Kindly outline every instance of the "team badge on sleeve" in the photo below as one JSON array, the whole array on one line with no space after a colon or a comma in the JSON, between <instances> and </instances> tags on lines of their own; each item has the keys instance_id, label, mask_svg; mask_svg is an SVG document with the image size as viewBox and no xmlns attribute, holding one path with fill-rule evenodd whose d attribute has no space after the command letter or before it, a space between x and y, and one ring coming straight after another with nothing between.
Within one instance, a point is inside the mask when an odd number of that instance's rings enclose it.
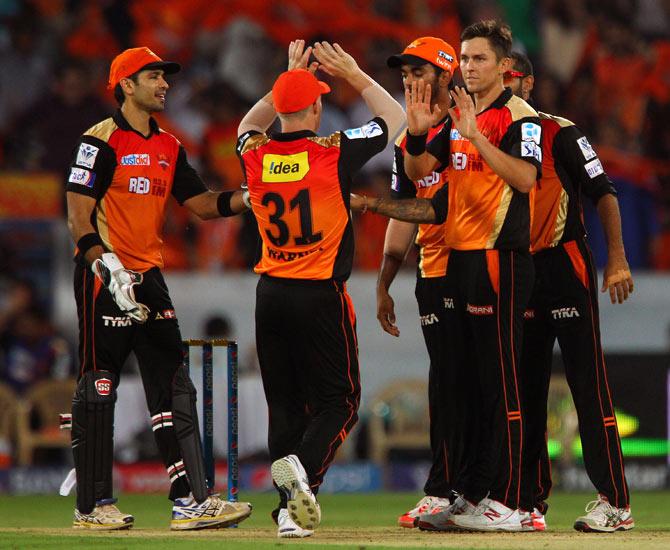
<instances>
[{"instance_id":1,"label":"team badge on sleeve","mask_svg":"<svg viewBox=\"0 0 670 550\"><path fill-rule=\"evenodd\" d=\"M521 129L522 137L522 141L527 142L533 142L539 145L541 137L541 128L539 124L527 122L522 124Z\"/></svg>"},{"instance_id":2,"label":"team badge on sleeve","mask_svg":"<svg viewBox=\"0 0 670 550\"><path fill-rule=\"evenodd\" d=\"M576 140L584 157L588 161L596 157L597 155L587 138L584 136Z\"/></svg>"},{"instance_id":3,"label":"team badge on sleeve","mask_svg":"<svg viewBox=\"0 0 670 550\"><path fill-rule=\"evenodd\" d=\"M87 143L81 143L78 150L75 164L87 168L93 168L95 163L96 158L100 148L94 146Z\"/></svg>"},{"instance_id":4,"label":"team badge on sleeve","mask_svg":"<svg viewBox=\"0 0 670 550\"><path fill-rule=\"evenodd\" d=\"M587 163L584 167L590 178L592 179L604 173L604 169L602 165L600 160L597 158Z\"/></svg>"},{"instance_id":5,"label":"team badge on sleeve","mask_svg":"<svg viewBox=\"0 0 670 550\"><path fill-rule=\"evenodd\" d=\"M69 178L68 177L68 182L83 185L87 187L92 188L96 177L95 173L88 170L75 167L72 167Z\"/></svg>"},{"instance_id":6,"label":"team badge on sleeve","mask_svg":"<svg viewBox=\"0 0 670 550\"><path fill-rule=\"evenodd\" d=\"M382 135L383 131L381 127L377 122L372 121L358 128L349 129L344 131L344 134L350 139L356 139L371 138Z\"/></svg>"},{"instance_id":7,"label":"team badge on sleeve","mask_svg":"<svg viewBox=\"0 0 670 550\"><path fill-rule=\"evenodd\" d=\"M521 146L521 157L529 158L530 157L535 158L538 162L542 162L542 153L541 148L538 144L533 141L522 141Z\"/></svg>"}]
</instances>

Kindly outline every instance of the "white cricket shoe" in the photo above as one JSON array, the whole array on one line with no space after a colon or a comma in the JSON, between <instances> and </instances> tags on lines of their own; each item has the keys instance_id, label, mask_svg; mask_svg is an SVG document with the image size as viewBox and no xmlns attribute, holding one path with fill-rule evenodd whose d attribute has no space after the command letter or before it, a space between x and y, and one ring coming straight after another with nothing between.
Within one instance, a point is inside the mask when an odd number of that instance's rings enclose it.
<instances>
[{"instance_id":1,"label":"white cricket shoe","mask_svg":"<svg viewBox=\"0 0 670 550\"><path fill-rule=\"evenodd\" d=\"M130 529L134 524L134 516L122 513L115 505L116 499L106 499L97 502L90 514L83 514L76 509L74 511L74 516L73 527L79 529L106 530L113 530Z\"/></svg>"},{"instance_id":2,"label":"white cricket shoe","mask_svg":"<svg viewBox=\"0 0 670 550\"><path fill-rule=\"evenodd\" d=\"M574 524L574 529L584 532L612 532L622 530L629 530L634 528L635 524L631 513L630 506L623 508L616 508L609 503L606 497L602 495L598 495L598 499L588 503L585 509L586 515L577 518Z\"/></svg>"},{"instance_id":3,"label":"white cricket shoe","mask_svg":"<svg viewBox=\"0 0 670 550\"><path fill-rule=\"evenodd\" d=\"M317 528L321 520L321 512L320 507L310 487L305 469L296 455L289 455L273 462L271 469L272 478L277 487L287 495L287 507L290 517L299 527L312 531Z\"/></svg>"},{"instance_id":4,"label":"white cricket shoe","mask_svg":"<svg viewBox=\"0 0 670 550\"><path fill-rule=\"evenodd\" d=\"M526 512L524 511L520 512L521 517L521 521L522 531L546 531L546 523L545 516L535 507L532 512Z\"/></svg>"},{"instance_id":5,"label":"white cricket shoe","mask_svg":"<svg viewBox=\"0 0 670 550\"><path fill-rule=\"evenodd\" d=\"M172 509L172 518L170 526L170 530L193 530L226 527L230 525L239 523L251 515L252 507L250 503L244 502L231 502L220 499L218 495L211 495L199 505L190 494L188 497L176 499Z\"/></svg>"},{"instance_id":6,"label":"white cricket shoe","mask_svg":"<svg viewBox=\"0 0 670 550\"><path fill-rule=\"evenodd\" d=\"M304 529L295 523L290 516L287 509L280 509L277 519L278 525L278 529L277 536L280 538L305 538L313 535L314 530Z\"/></svg>"},{"instance_id":7,"label":"white cricket shoe","mask_svg":"<svg viewBox=\"0 0 670 550\"><path fill-rule=\"evenodd\" d=\"M445 498L430 496L424 496L416 505L415 507L398 517L398 526L405 528L413 528L418 526L419 516L430 512L437 507L449 506L450 504L449 500Z\"/></svg>"},{"instance_id":8,"label":"white cricket shoe","mask_svg":"<svg viewBox=\"0 0 670 550\"><path fill-rule=\"evenodd\" d=\"M446 505L438 506L427 512L420 514L418 521L418 526L420 530L439 531L445 531L456 529L450 518L456 514L473 514L476 509L476 506L459 494L452 505L448 500Z\"/></svg>"},{"instance_id":9,"label":"white cricket shoe","mask_svg":"<svg viewBox=\"0 0 670 550\"><path fill-rule=\"evenodd\" d=\"M499 502L488 498L484 498L480 502L473 513L457 514L453 515L450 522L455 526L461 529L475 531L491 531L518 532L522 530L521 521L521 517L518 509L514 510Z\"/></svg>"}]
</instances>

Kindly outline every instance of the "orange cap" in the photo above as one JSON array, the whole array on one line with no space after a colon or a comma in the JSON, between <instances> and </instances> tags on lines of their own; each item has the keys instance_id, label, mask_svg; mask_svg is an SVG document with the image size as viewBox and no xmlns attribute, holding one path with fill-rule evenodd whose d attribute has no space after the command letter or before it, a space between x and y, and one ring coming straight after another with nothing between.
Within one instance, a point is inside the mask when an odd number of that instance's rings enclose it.
<instances>
[{"instance_id":1,"label":"orange cap","mask_svg":"<svg viewBox=\"0 0 670 550\"><path fill-rule=\"evenodd\" d=\"M167 74L173 74L179 72L181 67L178 63L172 62L164 61L147 47L139 47L127 49L115 57L111 64L107 89L112 89L118 84L121 79L126 78L132 75L142 69L161 69Z\"/></svg>"},{"instance_id":2,"label":"orange cap","mask_svg":"<svg viewBox=\"0 0 670 550\"><path fill-rule=\"evenodd\" d=\"M397 68L404 64L417 66L422 65L428 62L441 69L449 71L452 75L458 66L458 62L454 48L444 40L433 37L422 37L416 39L405 48L402 53L390 56L387 61L387 65L391 68Z\"/></svg>"},{"instance_id":3,"label":"orange cap","mask_svg":"<svg viewBox=\"0 0 670 550\"><path fill-rule=\"evenodd\" d=\"M297 112L313 104L320 95L330 92L330 87L325 83L318 80L310 71L303 69L295 69L284 72L280 75L275 82L272 89L272 96L275 109L278 113L285 113L285 114Z\"/></svg>"}]
</instances>

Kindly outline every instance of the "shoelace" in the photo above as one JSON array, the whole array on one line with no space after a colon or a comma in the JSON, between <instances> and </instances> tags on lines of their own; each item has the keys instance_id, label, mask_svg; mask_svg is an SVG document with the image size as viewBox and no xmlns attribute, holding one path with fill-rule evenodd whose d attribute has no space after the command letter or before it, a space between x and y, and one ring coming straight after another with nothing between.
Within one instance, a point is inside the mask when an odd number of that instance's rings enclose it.
<instances>
[{"instance_id":1,"label":"shoelace","mask_svg":"<svg viewBox=\"0 0 670 550\"><path fill-rule=\"evenodd\" d=\"M623 512L621 510L614 507L606 500L600 498L597 500L591 501L586 505L585 510L588 514L594 512L601 515L606 520L615 522L619 520Z\"/></svg>"}]
</instances>

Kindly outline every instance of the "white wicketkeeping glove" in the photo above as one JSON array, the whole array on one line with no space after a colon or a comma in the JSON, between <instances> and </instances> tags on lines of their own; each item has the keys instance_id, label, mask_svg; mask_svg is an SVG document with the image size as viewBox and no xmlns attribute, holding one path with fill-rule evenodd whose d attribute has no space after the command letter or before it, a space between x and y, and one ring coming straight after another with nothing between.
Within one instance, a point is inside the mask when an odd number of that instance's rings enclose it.
<instances>
[{"instance_id":1,"label":"white wicketkeeping glove","mask_svg":"<svg viewBox=\"0 0 670 550\"><path fill-rule=\"evenodd\" d=\"M104 253L101 258L94 261L91 267L94 274L98 276L111 293L118 307L135 322L140 323L146 322L148 318L149 310L145 305L136 301L134 293L133 286L142 283L143 278L142 274L125 269L116 254L112 253Z\"/></svg>"}]
</instances>

